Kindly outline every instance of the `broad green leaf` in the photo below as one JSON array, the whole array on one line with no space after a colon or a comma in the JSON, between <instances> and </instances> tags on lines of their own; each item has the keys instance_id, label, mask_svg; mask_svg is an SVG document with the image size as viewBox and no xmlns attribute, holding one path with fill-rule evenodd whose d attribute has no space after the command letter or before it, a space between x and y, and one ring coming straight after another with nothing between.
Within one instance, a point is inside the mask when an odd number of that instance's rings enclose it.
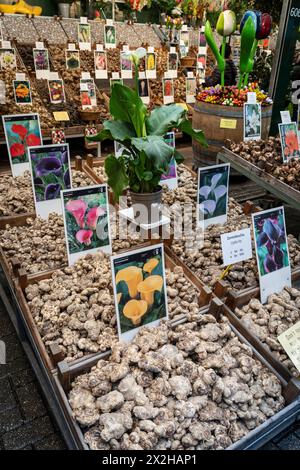
<instances>
[{"instance_id":1,"label":"broad green leaf","mask_svg":"<svg viewBox=\"0 0 300 470\"><path fill-rule=\"evenodd\" d=\"M252 65L249 65L249 60L251 60L251 51L255 40L256 30L255 25L253 19L249 16L243 28L241 36L241 41L240 64L240 72L242 76L248 69Z\"/></svg>"},{"instance_id":2,"label":"broad green leaf","mask_svg":"<svg viewBox=\"0 0 300 470\"><path fill-rule=\"evenodd\" d=\"M112 90L110 101L110 112L114 119L124 121L128 123L133 125L137 136L140 137L145 136L145 118L147 113L147 109L138 94L133 90L126 86L120 84L116 84Z\"/></svg>"},{"instance_id":3,"label":"broad green leaf","mask_svg":"<svg viewBox=\"0 0 300 470\"><path fill-rule=\"evenodd\" d=\"M178 127L181 131L187 134L195 140L201 145L205 146L206 148L208 145L206 139L202 130L194 130L192 127L191 122L187 119L181 123Z\"/></svg>"},{"instance_id":4,"label":"broad green leaf","mask_svg":"<svg viewBox=\"0 0 300 470\"><path fill-rule=\"evenodd\" d=\"M151 180L153 177L153 173L150 171L146 171L143 173L143 177L145 181L151 181Z\"/></svg>"},{"instance_id":5,"label":"broad green leaf","mask_svg":"<svg viewBox=\"0 0 300 470\"><path fill-rule=\"evenodd\" d=\"M108 177L108 184L113 190L115 202L116 200L117 202L124 189L128 188L128 178L124 162L122 158L116 159L114 155L109 155L105 160L105 171Z\"/></svg>"},{"instance_id":6,"label":"broad green leaf","mask_svg":"<svg viewBox=\"0 0 300 470\"><path fill-rule=\"evenodd\" d=\"M152 135L144 138L136 138L132 139L132 143L135 148L139 151L144 151L147 156L151 161L154 167L158 170L164 172L168 171L168 166L170 161L174 154L174 149L164 142L163 137L159 136Z\"/></svg>"},{"instance_id":7,"label":"broad green leaf","mask_svg":"<svg viewBox=\"0 0 300 470\"><path fill-rule=\"evenodd\" d=\"M107 129L102 129L97 135L93 136L88 136L86 137L87 141L94 142L102 142L106 140L114 140L109 130Z\"/></svg>"},{"instance_id":8,"label":"broad green leaf","mask_svg":"<svg viewBox=\"0 0 300 470\"><path fill-rule=\"evenodd\" d=\"M182 154L175 149L174 150L174 157L177 164L179 164L183 162L184 160L184 158Z\"/></svg>"},{"instance_id":9,"label":"broad green leaf","mask_svg":"<svg viewBox=\"0 0 300 470\"><path fill-rule=\"evenodd\" d=\"M126 140L130 140L131 138L136 136L135 132L132 126L128 123L123 121L115 120L116 121L113 120L109 121L105 121L104 124L104 129L110 132L111 135L113 139L114 140L118 141L123 142Z\"/></svg>"},{"instance_id":10,"label":"broad green leaf","mask_svg":"<svg viewBox=\"0 0 300 470\"><path fill-rule=\"evenodd\" d=\"M182 107L175 104L172 105L162 106L154 109L146 120L146 127L148 135L158 135L162 136L175 127L177 127L185 116L186 112Z\"/></svg>"}]
</instances>

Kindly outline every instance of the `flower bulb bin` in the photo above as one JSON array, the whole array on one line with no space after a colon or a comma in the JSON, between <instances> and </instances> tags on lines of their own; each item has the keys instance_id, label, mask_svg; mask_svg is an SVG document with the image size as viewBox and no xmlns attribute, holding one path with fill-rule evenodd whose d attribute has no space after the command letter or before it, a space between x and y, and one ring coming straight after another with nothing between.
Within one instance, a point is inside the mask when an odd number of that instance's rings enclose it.
<instances>
[{"instance_id":1,"label":"flower bulb bin","mask_svg":"<svg viewBox=\"0 0 300 470\"><path fill-rule=\"evenodd\" d=\"M194 67L196 64L196 58L192 57L182 57L180 60L181 66L184 67L191 68L189 67Z\"/></svg>"},{"instance_id":2,"label":"flower bulb bin","mask_svg":"<svg viewBox=\"0 0 300 470\"><path fill-rule=\"evenodd\" d=\"M226 106L201 102L199 100L194 107L192 124L194 129L201 129L205 134L208 144L208 148L201 147L197 142L193 140L194 167L198 168L199 166L214 165L216 162L216 156L221 150L227 139L237 143L243 141L243 107ZM269 134L272 112L272 105L262 107L262 126L261 135L262 139L266 139ZM226 120L225 124L236 128L221 128L221 119Z\"/></svg>"},{"instance_id":3,"label":"flower bulb bin","mask_svg":"<svg viewBox=\"0 0 300 470\"><path fill-rule=\"evenodd\" d=\"M134 218L138 220L142 224L152 224L156 223L160 221L162 217L162 212L160 207L162 199L162 187L159 186L155 192L151 193L137 193L130 191L131 198L134 212ZM141 205L145 207L144 213L140 211Z\"/></svg>"}]
</instances>

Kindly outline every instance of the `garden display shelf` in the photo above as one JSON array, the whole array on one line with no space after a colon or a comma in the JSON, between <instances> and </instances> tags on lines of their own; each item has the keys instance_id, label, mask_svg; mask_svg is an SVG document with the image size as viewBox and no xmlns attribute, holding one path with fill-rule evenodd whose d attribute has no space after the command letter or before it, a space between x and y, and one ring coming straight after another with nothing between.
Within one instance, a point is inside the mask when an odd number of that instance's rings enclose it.
<instances>
[{"instance_id":1,"label":"garden display shelf","mask_svg":"<svg viewBox=\"0 0 300 470\"><path fill-rule=\"evenodd\" d=\"M300 211L300 192L254 165L225 147L217 154L217 162L223 162L230 163L231 167L233 168L241 174L247 177L263 188L295 209Z\"/></svg>"},{"instance_id":2,"label":"garden display shelf","mask_svg":"<svg viewBox=\"0 0 300 470\"><path fill-rule=\"evenodd\" d=\"M240 330L240 326L238 321L232 323L228 314L228 310L219 299L213 298L209 307L202 309L198 314L211 314L218 320L221 314L225 314L229 320L229 325L231 330L238 338L243 343L252 349L253 357L257 360L278 378L282 387L282 392L286 402L285 407L263 423L251 431L241 439L229 446L226 450L236 450L257 449L281 432L297 420L300 412L300 403L299 388L294 389L288 381L286 376L282 376L276 369L280 369L280 365L276 364L276 360L269 361L270 358L250 343ZM91 368L96 365L99 359L108 360L111 352L107 352L97 358L95 357L81 362L81 364L75 367L63 361L57 364L57 371L54 372L53 376L56 388L56 392L62 406L65 418L71 431L73 439L77 442L78 449L85 450L90 450L84 438L84 431L76 420L68 399L68 395L71 389L71 383L79 376L90 371ZM183 325L188 319L182 318L181 320L173 323L170 327L172 329L179 325Z\"/></svg>"},{"instance_id":3,"label":"garden display shelf","mask_svg":"<svg viewBox=\"0 0 300 470\"><path fill-rule=\"evenodd\" d=\"M62 361L64 357L59 345L54 342L50 346L48 351L43 341L40 333L35 322L26 298L25 289L30 285L36 284L40 281L51 279L54 274L59 270L50 270L34 275L27 275L24 271L25 270L16 270L16 277L14 281L14 290L20 308L19 310L34 340L45 367L50 374L56 369L58 362ZM188 269L181 264L177 264L177 260L174 260L172 252L165 248L165 268L173 272L176 266L183 267L183 274L188 281L198 293L198 297L199 311L210 303L212 296L212 291L201 283L195 276L191 275ZM99 360L103 353L99 352L87 354L81 358L67 362L75 369L88 360ZM150 243L133 246L133 250L151 245ZM131 250L121 250L120 252L125 251L126 253Z\"/></svg>"}]
</instances>

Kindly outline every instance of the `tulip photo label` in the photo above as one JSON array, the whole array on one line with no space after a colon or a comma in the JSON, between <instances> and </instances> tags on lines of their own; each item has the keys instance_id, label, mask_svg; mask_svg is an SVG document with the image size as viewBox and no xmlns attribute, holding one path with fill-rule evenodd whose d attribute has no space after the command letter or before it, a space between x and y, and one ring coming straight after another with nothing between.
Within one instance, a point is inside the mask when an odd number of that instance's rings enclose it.
<instances>
[{"instance_id":1,"label":"tulip photo label","mask_svg":"<svg viewBox=\"0 0 300 470\"><path fill-rule=\"evenodd\" d=\"M95 84L94 79L90 78L86 78L88 79L80 79L80 95L82 107L83 111L92 107L96 107L97 105L96 87Z\"/></svg>"},{"instance_id":2,"label":"tulip photo label","mask_svg":"<svg viewBox=\"0 0 300 470\"><path fill-rule=\"evenodd\" d=\"M30 166L28 156L28 148L32 146L42 145L42 137L39 118L39 114L23 114L21 115L10 115L2 116L3 125L11 168L13 177L22 175L25 171L30 170Z\"/></svg>"},{"instance_id":3,"label":"tulip photo label","mask_svg":"<svg viewBox=\"0 0 300 470\"><path fill-rule=\"evenodd\" d=\"M204 229L212 224L223 224L227 222L228 200L229 184L230 164L226 163L226 164L215 165L198 169L197 214L197 223L200 228Z\"/></svg>"},{"instance_id":4,"label":"tulip photo label","mask_svg":"<svg viewBox=\"0 0 300 470\"><path fill-rule=\"evenodd\" d=\"M281 292L285 286L291 286L291 271L285 220L284 208L280 207L253 214L252 218L255 246L258 269L259 273L260 283L261 302L266 303L270 294Z\"/></svg>"},{"instance_id":5,"label":"tulip photo label","mask_svg":"<svg viewBox=\"0 0 300 470\"><path fill-rule=\"evenodd\" d=\"M164 250L163 243L149 247L139 249L116 255L111 257L112 274L117 320L119 338L121 341L130 342L134 337L142 326L157 326L162 319L168 318L166 281L164 259Z\"/></svg>"},{"instance_id":6,"label":"tulip photo label","mask_svg":"<svg viewBox=\"0 0 300 470\"><path fill-rule=\"evenodd\" d=\"M73 264L81 257L87 254L92 254L101 251L111 254L112 253L110 232L109 227L109 216L108 189L106 184L84 188L80 188L72 190L65 190L61 192L61 197L68 257L69 265Z\"/></svg>"},{"instance_id":7,"label":"tulip photo label","mask_svg":"<svg viewBox=\"0 0 300 470\"><path fill-rule=\"evenodd\" d=\"M297 124L295 121L290 123L282 124L283 123L278 124L281 142L282 154L283 162L287 162L292 159L295 158L299 159L300 155Z\"/></svg>"},{"instance_id":8,"label":"tulip photo label","mask_svg":"<svg viewBox=\"0 0 300 470\"><path fill-rule=\"evenodd\" d=\"M32 184L36 211L37 215L44 219L48 219L49 214L53 212L58 214L62 214L62 210L60 192L67 189L71 189L72 185L71 180L71 170L69 148L69 144L59 144L55 145L37 146L29 149L29 156Z\"/></svg>"},{"instance_id":9,"label":"tulip photo label","mask_svg":"<svg viewBox=\"0 0 300 470\"><path fill-rule=\"evenodd\" d=\"M243 113L244 115L244 141L257 140L261 140L261 107L260 103L244 103Z\"/></svg>"}]
</instances>

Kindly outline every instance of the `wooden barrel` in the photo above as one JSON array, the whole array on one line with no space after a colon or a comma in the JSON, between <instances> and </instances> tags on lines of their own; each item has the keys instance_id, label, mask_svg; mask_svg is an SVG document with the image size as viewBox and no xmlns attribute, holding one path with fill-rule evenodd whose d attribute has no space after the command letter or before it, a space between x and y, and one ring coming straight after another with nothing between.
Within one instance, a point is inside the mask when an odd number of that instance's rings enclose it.
<instances>
[{"instance_id":1,"label":"wooden barrel","mask_svg":"<svg viewBox=\"0 0 300 470\"><path fill-rule=\"evenodd\" d=\"M211 104L198 101L194 106L192 123L195 130L201 129L204 133L208 143L208 148L203 147L193 140L194 167L198 167L216 164L216 156L223 146L226 140L229 139L237 143L243 141L243 107L233 107ZM272 106L262 107L262 139L268 138L272 112ZM231 125L230 121L236 125L235 129L221 127L221 120L226 120L222 125Z\"/></svg>"}]
</instances>

